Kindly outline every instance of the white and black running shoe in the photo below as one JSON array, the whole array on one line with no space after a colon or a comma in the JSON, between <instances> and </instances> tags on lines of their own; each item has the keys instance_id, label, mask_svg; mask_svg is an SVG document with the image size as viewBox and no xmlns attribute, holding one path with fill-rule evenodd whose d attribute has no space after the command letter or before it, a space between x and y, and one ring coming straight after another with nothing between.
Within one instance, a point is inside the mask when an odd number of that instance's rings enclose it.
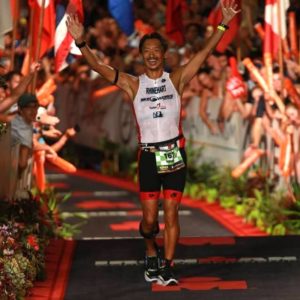
<instances>
[{"instance_id":1,"label":"white and black running shoe","mask_svg":"<svg viewBox=\"0 0 300 300\"><path fill-rule=\"evenodd\" d=\"M146 281L149 282L156 282L160 281L159 276L159 260L158 256L148 257L147 255L145 258L145 267L144 276Z\"/></svg>"},{"instance_id":2,"label":"white and black running shoe","mask_svg":"<svg viewBox=\"0 0 300 300\"><path fill-rule=\"evenodd\" d=\"M173 268L169 265L167 264L165 265L159 269L159 279L158 283L159 283L164 286L174 286L178 285L178 281L175 276L173 272Z\"/></svg>"}]
</instances>

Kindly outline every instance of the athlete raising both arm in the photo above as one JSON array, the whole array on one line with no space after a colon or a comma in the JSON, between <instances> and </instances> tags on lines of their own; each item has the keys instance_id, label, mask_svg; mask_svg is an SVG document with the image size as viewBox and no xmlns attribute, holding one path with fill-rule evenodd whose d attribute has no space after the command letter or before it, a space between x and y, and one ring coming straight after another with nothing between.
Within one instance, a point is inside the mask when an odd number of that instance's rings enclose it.
<instances>
[{"instance_id":1,"label":"athlete raising both arm","mask_svg":"<svg viewBox=\"0 0 300 300\"><path fill-rule=\"evenodd\" d=\"M164 72L164 58L167 48L167 42L156 32L143 36L138 47L145 66L145 73L138 77L121 72L114 68L103 63L90 49L84 39L84 29L76 15L69 16L67 20L68 29L91 68L97 72L103 77L126 92L132 100L138 129L140 151L139 152L139 168L138 172L141 204L143 215L140 225L140 233L145 238L146 248L145 271L145 279L149 282L156 282L163 285L177 285L178 281L173 274L172 265L180 230L178 216L178 212L182 194L185 185L186 169L186 156L180 118L181 105L180 98L186 85L196 74L202 64L218 43L226 30L231 19L239 12L234 0L230 0L221 3L223 19L215 32L202 50L195 54L193 58L186 64L169 73ZM164 198L163 204L164 214L164 259L162 260L155 242L155 236L159 233L158 214L158 203L162 187Z\"/></svg>"}]
</instances>

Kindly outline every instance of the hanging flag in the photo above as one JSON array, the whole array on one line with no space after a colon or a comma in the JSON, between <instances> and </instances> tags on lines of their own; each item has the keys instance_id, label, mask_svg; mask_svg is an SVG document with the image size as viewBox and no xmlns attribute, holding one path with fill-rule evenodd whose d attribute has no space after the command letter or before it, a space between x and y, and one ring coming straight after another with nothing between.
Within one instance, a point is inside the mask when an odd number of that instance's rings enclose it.
<instances>
[{"instance_id":1,"label":"hanging flag","mask_svg":"<svg viewBox=\"0 0 300 300\"><path fill-rule=\"evenodd\" d=\"M264 17L265 23L265 30L264 49L264 53L271 53L273 58L278 56L280 37L283 41L287 36L287 17L286 12L290 4L288 0L266 0L265 5L265 13ZM278 15L278 8L280 8L280 11Z\"/></svg>"},{"instance_id":2,"label":"hanging flag","mask_svg":"<svg viewBox=\"0 0 300 300\"><path fill-rule=\"evenodd\" d=\"M55 3L54 5L55 0L28 0L29 8L30 6L30 11L33 15L33 28L31 28L32 39L31 54L33 59L40 58L50 49L54 46L55 22ZM42 33L40 38L39 35L39 25L42 21ZM38 54L37 52L39 49L39 42L40 44L40 50ZM42 6L44 1L44 9ZM43 20L41 19L43 15Z\"/></svg>"},{"instance_id":3,"label":"hanging flag","mask_svg":"<svg viewBox=\"0 0 300 300\"><path fill-rule=\"evenodd\" d=\"M112 16L116 21L123 32L128 36L130 36L134 31L134 22L133 7L132 0L109 0L108 3L108 7L110 12Z\"/></svg>"},{"instance_id":4,"label":"hanging flag","mask_svg":"<svg viewBox=\"0 0 300 300\"><path fill-rule=\"evenodd\" d=\"M168 37L172 40L176 42L176 44L180 46L183 45L184 41L184 28L182 20L182 13L185 8L186 2L183 0L169 0L167 1L166 14L166 33Z\"/></svg>"},{"instance_id":5,"label":"hanging flag","mask_svg":"<svg viewBox=\"0 0 300 300\"><path fill-rule=\"evenodd\" d=\"M12 30L12 18L11 7L9 1L0 1L0 48L4 48L4 44L3 35Z\"/></svg>"},{"instance_id":6,"label":"hanging flag","mask_svg":"<svg viewBox=\"0 0 300 300\"><path fill-rule=\"evenodd\" d=\"M55 43L54 47L55 59L55 71L58 72L62 70L66 67L75 59L75 55L81 55L80 50L76 46L74 41L67 29L66 22L67 15L72 14L77 14L81 22L83 22L83 11L82 0L69 0L67 4L59 3L56 7L56 20Z\"/></svg>"},{"instance_id":7,"label":"hanging flag","mask_svg":"<svg viewBox=\"0 0 300 300\"><path fill-rule=\"evenodd\" d=\"M240 26L241 20L241 13L239 13L231 20L229 24L229 28L224 34L220 41L216 47L216 50L221 53L225 51L236 36L238 32ZM219 24L222 20L222 14L221 5L218 1L218 4L213 9L210 13L208 17L208 24L212 25L212 26L216 29ZM241 0L235 0L235 2L238 6L237 10L241 9Z\"/></svg>"}]
</instances>

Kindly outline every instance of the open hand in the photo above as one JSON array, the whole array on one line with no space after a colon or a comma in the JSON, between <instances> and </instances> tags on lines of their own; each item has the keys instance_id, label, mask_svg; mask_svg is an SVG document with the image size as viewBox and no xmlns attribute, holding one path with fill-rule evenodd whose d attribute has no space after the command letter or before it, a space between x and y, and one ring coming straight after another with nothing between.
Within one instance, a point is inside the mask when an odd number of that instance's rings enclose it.
<instances>
[{"instance_id":1,"label":"open hand","mask_svg":"<svg viewBox=\"0 0 300 300\"><path fill-rule=\"evenodd\" d=\"M227 24L233 19L235 15L237 15L241 10L239 9L238 11L238 6L235 0L220 0L221 7L222 11L223 19L222 23Z\"/></svg>"},{"instance_id":2,"label":"open hand","mask_svg":"<svg viewBox=\"0 0 300 300\"><path fill-rule=\"evenodd\" d=\"M69 15L67 18L66 23L68 30L75 41L80 42L83 37L84 32L84 28L82 24L80 22L77 15Z\"/></svg>"}]
</instances>

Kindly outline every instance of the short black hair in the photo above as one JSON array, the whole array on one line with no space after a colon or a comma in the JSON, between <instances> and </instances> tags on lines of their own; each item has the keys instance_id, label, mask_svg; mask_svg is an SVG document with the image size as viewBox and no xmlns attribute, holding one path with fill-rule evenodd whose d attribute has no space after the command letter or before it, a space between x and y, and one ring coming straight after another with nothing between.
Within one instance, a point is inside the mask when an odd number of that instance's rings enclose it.
<instances>
[{"instance_id":1,"label":"short black hair","mask_svg":"<svg viewBox=\"0 0 300 300\"><path fill-rule=\"evenodd\" d=\"M25 93L21 95L18 100L18 106L19 108L23 108L29 106L29 104L33 103L37 105L38 105L38 100L35 94L27 93Z\"/></svg>"},{"instance_id":2,"label":"short black hair","mask_svg":"<svg viewBox=\"0 0 300 300\"><path fill-rule=\"evenodd\" d=\"M203 66L198 69L197 75L203 74L204 73L210 75L210 74L212 70L212 68L206 65Z\"/></svg>"},{"instance_id":3,"label":"short black hair","mask_svg":"<svg viewBox=\"0 0 300 300\"><path fill-rule=\"evenodd\" d=\"M152 39L156 39L160 42L163 49L164 53L166 52L168 48L168 44L166 40L157 32L151 32L153 33L145 34L141 39L139 45L139 52L142 53L143 46L146 40Z\"/></svg>"}]
</instances>

